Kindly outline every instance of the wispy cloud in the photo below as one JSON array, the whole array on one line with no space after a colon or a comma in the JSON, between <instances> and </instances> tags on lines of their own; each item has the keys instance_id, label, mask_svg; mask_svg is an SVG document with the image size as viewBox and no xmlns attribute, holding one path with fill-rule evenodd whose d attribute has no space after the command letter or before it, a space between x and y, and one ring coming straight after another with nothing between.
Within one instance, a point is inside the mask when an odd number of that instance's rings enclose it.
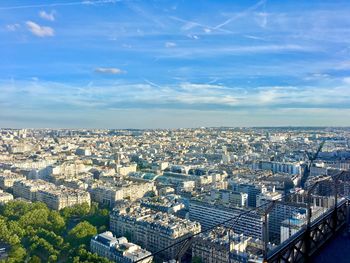
<instances>
[{"instance_id":1,"label":"wispy cloud","mask_svg":"<svg viewBox=\"0 0 350 263\"><path fill-rule=\"evenodd\" d=\"M52 7L61 6L65 6L84 5L89 5L106 4L119 2L119 0L92 0L90 1L82 1L64 2L60 2L48 4L42 4L24 5L10 6L0 7L0 10L13 10L18 9L37 8Z\"/></svg>"},{"instance_id":2,"label":"wispy cloud","mask_svg":"<svg viewBox=\"0 0 350 263\"><path fill-rule=\"evenodd\" d=\"M265 4L266 0L261 0L254 5L239 13L229 18L225 21L224 22L219 24L214 27L214 29L219 29L236 20L241 18L242 17L246 16L248 14L264 4Z\"/></svg>"},{"instance_id":3,"label":"wispy cloud","mask_svg":"<svg viewBox=\"0 0 350 263\"><path fill-rule=\"evenodd\" d=\"M264 86L253 89L211 84L185 82L171 85L157 84L144 78L145 83L137 83L133 84L111 81L104 83L90 83L86 85L70 85L52 82L47 82L39 80L35 81L8 83L0 83L1 92L0 97L0 104L7 103L12 100L15 107L24 108L38 107L43 110L54 105L63 108L67 106L88 108L95 107L100 110L119 107L128 108L181 108L205 110L212 109L218 110L223 109L230 110L245 109L255 112L262 108L271 109L284 109L288 108L309 109L350 109L350 94L348 95L348 85L346 81L341 81L331 89L324 87L307 86L303 87L289 86Z\"/></svg>"},{"instance_id":4,"label":"wispy cloud","mask_svg":"<svg viewBox=\"0 0 350 263\"><path fill-rule=\"evenodd\" d=\"M145 8L140 7L137 3L137 2L130 1L126 1L126 5L134 12L139 16L147 20L148 21L150 21L156 25L161 28L163 28L165 27L163 23L159 18L158 20L158 16L156 16L152 13L148 13Z\"/></svg>"},{"instance_id":5,"label":"wispy cloud","mask_svg":"<svg viewBox=\"0 0 350 263\"><path fill-rule=\"evenodd\" d=\"M54 29L50 27L46 26L40 26L40 25L36 23L31 21L27 21L26 24L29 31L33 34L39 37L50 37L54 36Z\"/></svg>"},{"instance_id":6,"label":"wispy cloud","mask_svg":"<svg viewBox=\"0 0 350 263\"><path fill-rule=\"evenodd\" d=\"M344 79L343 77L343 82L348 85L350 85L350 77L345 77Z\"/></svg>"},{"instance_id":7,"label":"wispy cloud","mask_svg":"<svg viewBox=\"0 0 350 263\"><path fill-rule=\"evenodd\" d=\"M268 22L268 18L269 14L265 12L257 12L256 14L257 18L257 22L260 27L265 28L266 28Z\"/></svg>"},{"instance_id":8,"label":"wispy cloud","mask_svg":"<svg viewBox=\"0 0 350 263\"><path fill-rule=\"evenodd\" d=\"M99 67L94 70L97 73L105 74L109 74L116 75L125 73L126 72L118 68L104 67Z\"/></svg>"},{"instance_id":9,"label":"wispy cloud","mask_svg":"<svg viewBox=\"0 0 350 263\"><path fill-rule=\"evenodd\" d=\"M176 46L176 43L172 42L166 42L165 45L166 48L171 48Z\"/></svg>"},{"instance_id":10,"label":"wispy cloud","mask_svg":"<svg viewBox=\"0 0 350 263\"><path fill-rule=\"evenodd\" d=\"M234 33L233 31L227 28L223 28L227 25L233 22L246 16L266 3L266 0L260 0L255 4L251 6L246 9L235 14L224 21L223 22L216 25L210 25L207 23L200 22L189 20L174 16L170 16L171 19L184 23L181 28L181 30L186 31L199 27L203 29L203 31L207 34L211 33L214 31L218 31L224 33ZM258 13L257 13L260 19L259 18L259 23L261 27L266 27L268 14L264 12L260 12Z\"/></svg>"},{"instance_id":11,"label":"wispy cloud","mask_svg":"<svg viewBox=\"0 0 350 263\"><path fill-rule=\"evenodd\" d=\"M163 88L159 85L153 82L146 79L143 80L148 84L157 88L161 89Z\"/></svg>"},{"instance_id":12,"label":"wispy cloud","mask_svg":"<svg viewBox=\"0 0 350 263\"><path fill-rule=\"evenodd\" d=\"M199 57L215 57L229 55L257 54L271 54L275 53L296 52L309 52L313 53L319 51L319 47L294 44L270 44L268 45L247 45L225 46L221 46L221 48L205 47L198 48L194 49L184 48L178 48L170 53L164 51L163 54L160 54L160 57L169 58L177 58L186 57L190 58ZM162 52L161 50L157 52Z\"/></svg>"},{"instance_id":13,"label":"wispy cloud","mask_svg":"<svg viewBox=\"0 0 350 263\"><path fill-rule=\"evenodd\" d=\"M187 31L193 28L198 27L202 28L206 33L208 33L214 30L215 31L217 31L227 33L232 33L232 31L226 29L222 29L221 27L216 28L207 24L201 23L195 21L187 20L179 17L173 16L168 17L173 20L178 21L184 23L184 24L181 28L181 30L186 31Z\"/></svg>"},{"instance_id":14,"label":"wispy cloud","mask_svg":"<svg viewBox=\"0 0 350 263\"><path fill-rule=\"evenodd\" d=\"M53 11L52 11L49 13L43 10L39 12L39 16L44 19L46 20L53 21L55 20L55 15L54 17L55 12Z\"/></svg>"},{"instance_id":15,"label":"wispy cloud","mask_svg":"<svg viewBox=\"0 0 350 263\"><path fill-rule=\"evenodd\" d=\"M20 24L16 23L14 24L10 24L6 25L6 30L12 32L13 32L19 29L20 28Z\"/></svg>"}]
</instances>

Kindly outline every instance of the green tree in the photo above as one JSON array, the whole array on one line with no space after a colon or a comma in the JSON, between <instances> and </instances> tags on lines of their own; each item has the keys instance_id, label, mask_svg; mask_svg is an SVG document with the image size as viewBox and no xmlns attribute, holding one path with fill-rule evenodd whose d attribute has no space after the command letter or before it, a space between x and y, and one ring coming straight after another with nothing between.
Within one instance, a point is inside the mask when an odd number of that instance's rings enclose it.
<instances>
[{"instance_id":1,"label":"green tree","mask_svg":"<svg viewBox=\"0 0 350 263\"><path fill-rule=\"evenodd\" d=\"M12 232L10 228L9 229L9 224L6 220L2 219L0 219L0 240L1 240L13 246L20 243L20 237L15 233L17 232Z\"/></svg>"},{"instance_id":2,"label":"green tree","mask_svg":"<svg viewBox=\"0 0 350 263\"><path fill-rule=\"evenodd\" d=\"M85 203L81 204L68 207L65 207L65 208L61 210L61 213L66 220L68 220L74 217L79 218L81 218L88 215L90 211L90 207L88 203Z\"/></svg>"},{"instance_id":3,"label":"green tree","mask_svg":"<svg viewBox=\"0 0 350 263\"><path fill-rule=\"evenodd\" d=\"M20 238L22 238L25 234L26 232L20 225L17 221L8 221L7 226L8 224L8 228L11 233L15 234Z\"/></svg>"},{"instance_id":4,"label":"green tree","mask_svg":"<svg viewBox=\"0 0 350 263\"><path fill-rule=\"evenodd\" d=\"M32 256L28 262L29 263L41 263L42 262L40 258L38 256L34 255L35 256Z\"/></svg>"},{"instance_id":5,"label":"green tree","mask_svg":"<svg viewBox=\"0 0 350 263\"><path fill-rule=\"evenodd\" d=\"M27 202L20 200L22 201L15 200L17 201L13 201L9 202L3 206L1 213L3 216L11 220L17 220L31 209L31 204Z\"/></svg>"},{"instance_id":6,"label":"green tree","mask_svg":"<svg viewBox=\"0 0 350 263\"><path fill-rule=\"evenodd\" d=\"M29 248L31 256L32 255L36 255L40 257L43 261L48 262L53 262L50 259L52 255L56 257L56 261L59 254L59 251L55 249L53 245L43 238L36 236L32 236L29 241L31 244Z\"/></svg>"},{"instance_id":7,"label":"green tree","mask_svg":"<svg viewBox=\"0 0 350 263\"><path fill-rule=\"evenodd\" d=\"M35 203L31 203L31 210L38 209L48 209L47 205L45 203L41 202L33 202Z\"/></svg>"},{"instance_id":8,"label":"green tree","mask_svg":"<svg viewBox=\"0 0 350 263\"><path fill-rule=\"evenodd\" d=\"M72 254L72 259L73 263L85 262L94 263L110 263L112 262L103 257L98 256L96 253L92 253L86 250L85 246L83 245L82 245L77 248L76 248Z\"/></svg>"},{"instance_id":9,"label":"green tree","mask_svg":"<svg viewBox=\"0 0 350 263\"><path fill-rule=\"evenodd\" d=\"M37 236L42 238L49 242L52 245L56 248L62 248L64 241L64 239L60 236L56 234L52 231L51 231L44 229L39 229L37 232Z\"/></svg>"},{"instance_id":10,"label":"green tree","mask_svg":"<svg viewBox=\"0 0 350 263\"><path fill-rule=\"evenodd\" d=\"M33 203L29 203L24 201L14 200L0 207L0 240L11 245L8 261L9 263L26 262L34 263L45 262L82 262L89 263L99 262L106 263L109 261L89 251L85 248L89 245L91 237L97 234L97 227L100 231L108 229L109 224L109 210L99 208L98 204L92 204L91 209L88 204L78 205L71 207L67 207L59 212L51 210L44 204L39 202ZM76 225L76 220L82 221ZM69 232L70 227L73 227Z\"/></svg>"},{"instance_id":11,"label":"green tree","mask_svg":"<svg viewBox=\"0 0 350 263\"><path fill-rule=\"evenodd\" d=\"M88 245L92 237L97 234L97 228L92 225L86 221L83 221L78 224L72 229L69 231L68 236L68 240L70 244L74 247L76 247L82 244Z\"/></svg>"},{"instance_id":12,"label":"green tree","mask_svg":"<svg viewBox=\"0 0 350 263\"><path fill-rule=\"evenodd\" d=\"M84 218L87 221L98 228L105 227L103 228L108 228L109 224L109 213L108 209L104 209L94 208L93 211L95 212L90 212L90 214Z\"/></svg>"},{"instance_id":13,"label":"green tree","mask_svg":"<svg viewBox=\"0 0 350 263\"><path fill-rule=\"evenodd\" d=\"M24 260L26 256L26 250L20 245L15 245L17 246L12 246L12 248L10 250L8 261L10 263L19 263L24 262Z\"/></svg>"},{"instance_id":14,"label":"green tree","mask_svg":"<svg viewBox=\"0 0 350 263\"><path fill-rule=\"evenodd\" d=\"M32 226L33 228L46 227L49 225L48 217L50 212L46 207L46 209L38 208L40 209L35 209L28 212L22 216L19 220L20 225L24 228L28 226Z\"/></svg>"},{"instance_id":15,"label":"green tree","mask_svg":"<svg viewBox=\"0 0 350 263\"><path fill-rule=\"evenodd\" d=\"M65 228L65 222L64 218L60 215L60 213L56 211L50 211L48 218L49 221L51 225L51 229L56 233L61 233Z\"/></svg>"}]
</instances>

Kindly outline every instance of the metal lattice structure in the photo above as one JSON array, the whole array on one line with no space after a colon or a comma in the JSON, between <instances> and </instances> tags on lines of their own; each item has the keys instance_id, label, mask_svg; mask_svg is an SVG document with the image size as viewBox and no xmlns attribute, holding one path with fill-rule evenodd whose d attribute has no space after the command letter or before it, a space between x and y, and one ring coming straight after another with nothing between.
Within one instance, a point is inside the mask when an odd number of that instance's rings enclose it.
<instances>
[{"instance_id":1,"label":"metal lattice structure","mask_svg":"<svg viewBox=\"0 0 350 263\"><path fill-rule=\"evenodd\" d=\"M202 234L206 234L218 228L223 228L227 230L228 236L228 245L225 246L227 257L226 261L213 259L207 262L260 262L283 263L306 262L328 241L340 230L348 225L350 201L350 172L342 172L332 176L322 177L317 179L305 189L292 193L281 196L278 200L274 200L263 204L258 207L248 210L243 213L229 219L210 228L204 229L200 232L187 237L162 250L153 252L152 257L173 249L177 250L175 262L187 262L191 255L191 249ZM238 237L230 234L238 232L236 226L240 226L246 217L255 214L261 215L262 225L262 234L261 238L257 244L257 251L253 259L246 251L236 250L231 250L234 245L234 239ZM242 240L250 238L243 233L240 236ZM303 216L298 221L295 217L295 214ZM211 250L204 245L201 250Z\"/></svg>"},{"instance_id":2,"label":"metal lattice structure","mask_svg":"<svg viewBox=\"0 0 350 263\"><path fill-rule=\"evenodd\" d=\"M308 212L307 223L300 231L285 242L269 253L265 259L266 262L280 263L284 262L288 263L301 262L307 262L317 250L318 250L340 230L348 225L349 210L349 193L345 192L344 191L345 186L350 182L350 173L345 171L328 178L323 178L311 186L307 192L306 200ZM334 206L329 208L321 215L313 219L311 209L313 195L314 191L321 192L326 195L324 188L328 188L328 196L333 197L334 199Z\"/></svg>"},{"instance_id":3,"label":"metal lattice structure","mask_svg":"<svg viewBox=\"0 0 350 263\"><path fill-rule=\"evenodd\" d=\"M325 214L318 220L314 222L308 227L296 235L290 240L284 244L276 251L269 254L265 261L273 263L292 262L305 262L340 229L345 226L347 222L346 217L348 202L345 200L339 204L336 209Z\"/></svg>"}]
</instances>

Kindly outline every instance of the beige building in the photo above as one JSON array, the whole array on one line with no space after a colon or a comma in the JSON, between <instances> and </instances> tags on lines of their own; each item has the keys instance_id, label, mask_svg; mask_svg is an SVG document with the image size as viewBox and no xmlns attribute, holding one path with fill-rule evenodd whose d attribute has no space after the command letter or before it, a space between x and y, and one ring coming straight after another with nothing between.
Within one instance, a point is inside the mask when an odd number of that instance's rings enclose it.
<instances>
[{"instance_id":1,"label":"beige building","mask_svg":"<svg viewBox=\"0 0 350 263\"><path fill-rule=\"evenodd\" d=\"M224 228L217 228L207 233L203 233L195 237L192 246L192 258L199 258L202 263L219 263L236 262L234 259L244 254L248 244L248 241L252 238L233 233L233 231L228 232L228 230Z\"/></svg>"},{"instance_id":2,"label":"beige building","mask_svg":"<svg viewBox=\"0 0 350 263\"><path fill-rule=\"evenodd\" d=\"M107 205L113 207L116 201L126 199L133 201L142 198L146 195L152 192L156 192L155 183L143 180L123 180L115 184L111 183L111 182L107 184L94 186L89 191L91 195L92 200L101 204Z\"/></svg>"},{"instance_id":3,"label":"beige building","mask_svg":"<svg viewBox=\"0 0 350 263\"><path fill-rule=\"evenodd\" d=\"M100 204L112 207L114 206L116 201L121 200L123 200L123 190L124 189L111 186L98 186L90 190L91 198L94 201L99 203Z\"/></svg>"},{"instance_id":4,"label":"beige building","mask_svg":"<svg viewBox=\"0 0 350 263\"><path fill-rule=\"evenodd\" d=\"M37 200L45 203L48 207L52 209L59 210L73 205L86 203L90 205L91 204L90 195L89 193L83 190L69 188L61 185L61 186L42 189L37 191Z\"/></svg>"},{"instance_id":5,"label":"beige building","mask_svg":"<svg viewBox=\"0 0 350 263\"><path fill-rule=\"evenodd\" d=\"M125 176L132 172L136 172L137 168L137 164L132 164L125 166L117 165L116 169L117 173L123 176Z\"/></svg>"},{"instance_id":6,"label":"beige building","mask_svg":"<svg viewBox=\"0 0 350 263\"><path fill-rule=\"evenodd\" d=\"M175 216L160 212L155 212L147 208L137 206L131 207L116 209L113 210L110 216L110 229L118 236L126 236L133 242L137 243L149 251L154 252L165 248L195 233L200 232L201 228L199 223L179 218ZM166 259L171 259L175 257L181 245L175 245L159 254Z\"/></svg>"},{"instance_id":7,"label":"beige building","mask_svg":"<svg viewBox=\"0 0 350 263\"><path fill-rule=\"evenodd\" d=\"M9 193L5 192L1 190L0 191L0 204L4 204L12 200L13 200L13 195Z\"/></svg>"},{"instance_id":8,"label":"beige building","mask_svg":"<svg viewBox=\"0 0 350 263\"><path fill-rule=\"evenodd\" d=\"M12 188L14 183L17 181L25 180L26 179L23 175L7 171L5 172L0 172L0 188L4 190L9 189L7 188Z\"/></svg>"},{"instance_id":9,"label":"beige building","mask_svg":"<svg viewBox=\"0 0 350 263\"><path fill-rule=\"evenodd\" d=\"M48 187L54 187L54 184L46 182L46 181L38 179L39 180L30 180L16 181L13 186L13 193L15 197L18 197L26 199L30 201L36 201L37 199L37 192L42 189L44 189Z\"/></svg>"},{"instance_id":10,"label":"beige building","mask_svg":"<svg viewBox=\"0 0 350 263\"><path fill-rule=\"evenodd\" d=\"M123 184L119 187L123 190L123 197L124 199L128 199L132 201L134 201L143 197L147 193L156 191L156 188L154 182L150 182L141 180L137 180L133 181L127 181L127 184Z\"/></svg>"},{"instance_id":11,"label":"beige building","mask_svg":"<svg viewBox=\"0 0 350 263\"><path fill-rule=\"evenodd\" d=\"M90 248L92 252L107 258L113 262L124 263L130 263L134 262L147 263L152 262L153 257L150 252L133 243L128 242L127 238L123 237L117 238L113 236L112 232L107 231L97 235L92 238L90 244Z\"/></svg>"},{"instance_id":12,"label":"beige building","mask_svg":"<svg viewBox=\"0 0 350 263\"><path fill-rule=\"evenodd\" d=\"M18 197L24 198L31 201L40 201L45 203L49 208L59 210L65 207L70 206L77 204L87 203L90 205L91 202L89 193L83 190L78 189L74 189L63 186L57 186L51 183L41 180L27 180L15 182L13 189L14 195Z\"/></svg>"}]
</instances>

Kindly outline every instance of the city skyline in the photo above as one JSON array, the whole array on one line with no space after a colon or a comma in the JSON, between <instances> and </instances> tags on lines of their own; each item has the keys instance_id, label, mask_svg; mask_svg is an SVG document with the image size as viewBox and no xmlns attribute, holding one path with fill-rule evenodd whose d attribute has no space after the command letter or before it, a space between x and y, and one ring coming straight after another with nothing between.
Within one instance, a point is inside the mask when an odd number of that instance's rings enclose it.
<instances>
[{"instance_id":1,"label":"city skyline","mask_svg":"<svg viewBox=\"0 0 350 263\"><path fill-rule=\"evenodd\" d=\"M15 1L0 3L0 36L2 40L0 52L0 126L19 128L164 128L218 126L348 126L350 122L346 116L350 116L350 60L346 59L350 52L350 20L349 15L350 3L346 1L287 1L281 2L269 0L255 1L198 1L194 2L176 1L131 1L97 0L91 1Z\"/></svg>"}]
</instances>

